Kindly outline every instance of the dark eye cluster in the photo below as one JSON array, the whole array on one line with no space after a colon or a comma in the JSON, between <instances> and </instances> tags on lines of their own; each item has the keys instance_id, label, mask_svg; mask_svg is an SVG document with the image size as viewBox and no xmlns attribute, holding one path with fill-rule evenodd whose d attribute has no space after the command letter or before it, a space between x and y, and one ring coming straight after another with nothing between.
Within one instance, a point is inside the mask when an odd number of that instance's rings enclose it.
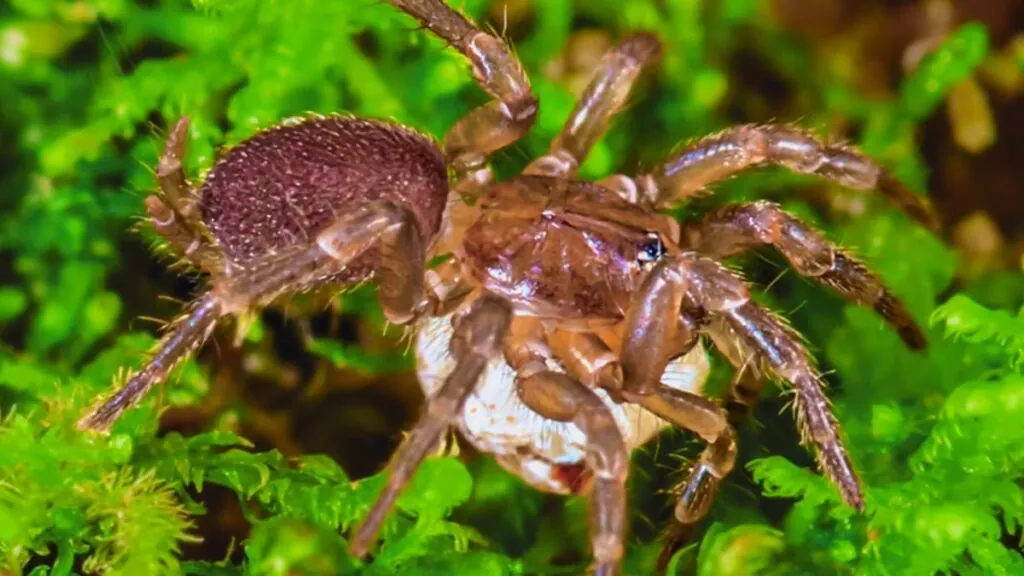
<instances>
[{"instance_id":1,"label":"dark eye cluster","mask_svg":"<svg viewBox=\"0 0 1024 576\"><path fill-rule=\"evenodd\" d=\"M665 253L665 246L658 234L651 232L640 246L638 252L638 261L643 264L647 264L657 262Z\"/></svg>"}]
</instances>

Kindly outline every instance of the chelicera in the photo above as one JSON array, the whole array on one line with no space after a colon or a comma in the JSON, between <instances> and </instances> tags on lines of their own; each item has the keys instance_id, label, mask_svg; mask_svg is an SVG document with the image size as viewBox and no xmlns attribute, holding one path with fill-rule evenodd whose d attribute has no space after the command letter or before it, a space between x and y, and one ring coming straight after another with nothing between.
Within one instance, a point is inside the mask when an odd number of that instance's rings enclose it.
<instances>
[{"instance_id":1,"label":"chelicera","mask_svg":"<svg viewBox=\"0 0 1024 576\"><path fill-rule=\"evenodd\" d=\"M185 356L203 343L219 320L258 309L283 295L374 280L388 320L415 328L419 377L427 397L424 413L390 463L387 486L350 541L354 554L366 555L402 487L450 427L540 490L588 493L595 573L618 574L626 533L626 483L630 452L667 425L691 430L708 444L682 485L675 516L684 526L701 520L736 459L735 435L720 404L702 394L708 367L702 335L739 368L753 366L792 385L798 427L848 505L863 509L863 494L814 363L798 336L781 318L752 300L746 284L719 261L760 245L774 245L800 273L877 312L914 348L924 348L926 338L900 302L871 272L808 225L768 201L730 205L686 226L658 211L679 204L714 182L753 166L775 164L861 189L878 189L919 220L934 224L931 208L863 154L849 147L825 145L800 129L778 125L740 125L691 144L646 173L585 183L576 170L626 99L641 70L656 59L661 48L653 35L633 34L608 51L549 153L530 163L520 176L498 183L487 166L490 155L523 137L534 122L539 107L525 72L503 39L483 31L440 0L389 0L468 58L477 83L494 98L455 123L440 145L412 129L384 121L339 116L298 119L259 133L230 150L211 170L195 195L181 166L189 127L183 118L171 132L156 172L161 194L145 201L154 226L183 256L210 276L210 286L168 330L148 363L81 420L81 429L106 429ZM428 269L426 263L447 255L440 265ZM757 389L733 392L748 399Z\"/></svg>"}]
</instances>

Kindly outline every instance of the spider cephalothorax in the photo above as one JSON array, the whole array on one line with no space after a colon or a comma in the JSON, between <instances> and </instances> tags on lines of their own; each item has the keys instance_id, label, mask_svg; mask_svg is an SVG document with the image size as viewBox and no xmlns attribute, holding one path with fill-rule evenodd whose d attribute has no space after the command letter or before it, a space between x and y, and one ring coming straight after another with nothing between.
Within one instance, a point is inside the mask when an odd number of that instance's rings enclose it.
<instances>
[{"instance_id":1,"label":"spider cephalothorax","mask_svg":"<svg viewBox=\"0 0 1024 576\"><path fill-rule=\"evenodd\" d=\"M802 274L881 314L913 349L925 346L923 334L897 299L867 269L807 225L767 201L728 206L684 227L658 211L682 202L711 183L755 165L775 164L863 189L878 189L920 220L933 224L930 208L870 160L851 148L825 145L799 129L776 125L738 126L689 145L645 175L615 175L593 184L576 179L577 168L625 100L642 68L658 56L659 42L645 33L626 38L607 54L548 154L529 164L521 176L497 183L488 167L489 155L522 137L533 124L538 107L525 74L505 42L475 26L439 0L390 0L469 58L476 80L495 100L474 110L454 125L441 144L395 123L346 117L309 117L266 130L232 149L209 173L195 198L181 166L187 129L184 119L173 129L156 172L162 195L146 199L152 223L175 249L210 276L210 287L170 329L146 366L80 421L83 429L104 429L207 337L219 319L261 308L282 294L374 280L387 319L416 328L418 372L427 397L425 413L392 460L385 491L350 540L355 554L366 554L402 487L450 426L539 489L589 493L595 572L617 574L626 530L626 481L630 451L668 424L697 433L708 444L683 484L675 517L688 525L704 516L736 457L735 435L720 405L701 393L708 367L700 336L705 335L736 367L754 366L792 385L800 430L848 504L862 509L864 499L813 362L797 335L786 323L752 300L744 282L718 261L759 245L773 245ZM445 254L449 259L428 271L425 263Z\"/></svg>"}]
</instances>

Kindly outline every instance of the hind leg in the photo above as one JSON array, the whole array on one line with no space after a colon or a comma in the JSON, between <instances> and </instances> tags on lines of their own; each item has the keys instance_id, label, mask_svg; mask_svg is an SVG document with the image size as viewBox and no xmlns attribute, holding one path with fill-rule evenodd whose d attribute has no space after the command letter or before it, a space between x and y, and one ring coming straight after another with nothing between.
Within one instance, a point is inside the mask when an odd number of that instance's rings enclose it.
<instances>
[{"instance_id":1,"label":"hind leg","mask_svg":"<svg viewBox=\"0 0 1024 576\"><path fill-rule=\"evenodd\" d=\"M109 428L123 412L141 400L153 385L163 380L174 366L205 342L220 319L245 313L264 306L284 294L321 286L335 278L349 264L372 248L378 248L379 258L374 270L382 309L389 320L397 324L406 324L436 303L434 292L425 290L424 274L425 260L423 241L411 213L389 202L380 202L356 209L322 231L311 245L299 245L247 264L232 276L216 279L211 290L198 299L189 312L172 324L146 365L79 421L79 428L101 430Z\"/></svg>"},{"instance_id":2,"label":"hind leg","mask_svg":"<svg viewBox=\"0 0 1024 576\"><path fill-rule=\"evenodd\" d=\"M401 447L389 462L387 484L359 526L353 531L349 549L357 557L365 556L374 542L385 519L421 462L437 446L442 434L449 429L468 397L472 393L489 362L500 352L511 322L513 311L509 303L498 297L487 294L472 303L467 313L455 318L455 331L449 346L456 363L455 367L435 393L427 400L425 411Z\"/></svg>"}]
</instances>

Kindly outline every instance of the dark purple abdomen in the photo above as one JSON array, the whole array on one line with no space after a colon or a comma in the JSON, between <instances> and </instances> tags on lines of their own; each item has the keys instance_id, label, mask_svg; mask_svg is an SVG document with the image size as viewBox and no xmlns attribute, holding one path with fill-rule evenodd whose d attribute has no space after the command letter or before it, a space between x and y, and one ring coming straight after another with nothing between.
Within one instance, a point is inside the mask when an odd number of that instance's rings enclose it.
<instances>
[{"instance_id":1,"label":"dark purple abdomen","mask_svg":"<svg viewBox=\"0 0 1024 576\"><path fill-rule=\"evenodd\" d=\"M285 124L260 133L232 148L211 170L200 190L200 204L202 216L230 260L241 263L288 246L311 243L317 234L338 217L360 205L381 199L390 199L407 208L415 215L422 234L429 241L439 229L448 194L448 177L443 155L430 139L407 128L387 122L335 116L323 118L312 118Z\"/></svg>"}]
</instances>

